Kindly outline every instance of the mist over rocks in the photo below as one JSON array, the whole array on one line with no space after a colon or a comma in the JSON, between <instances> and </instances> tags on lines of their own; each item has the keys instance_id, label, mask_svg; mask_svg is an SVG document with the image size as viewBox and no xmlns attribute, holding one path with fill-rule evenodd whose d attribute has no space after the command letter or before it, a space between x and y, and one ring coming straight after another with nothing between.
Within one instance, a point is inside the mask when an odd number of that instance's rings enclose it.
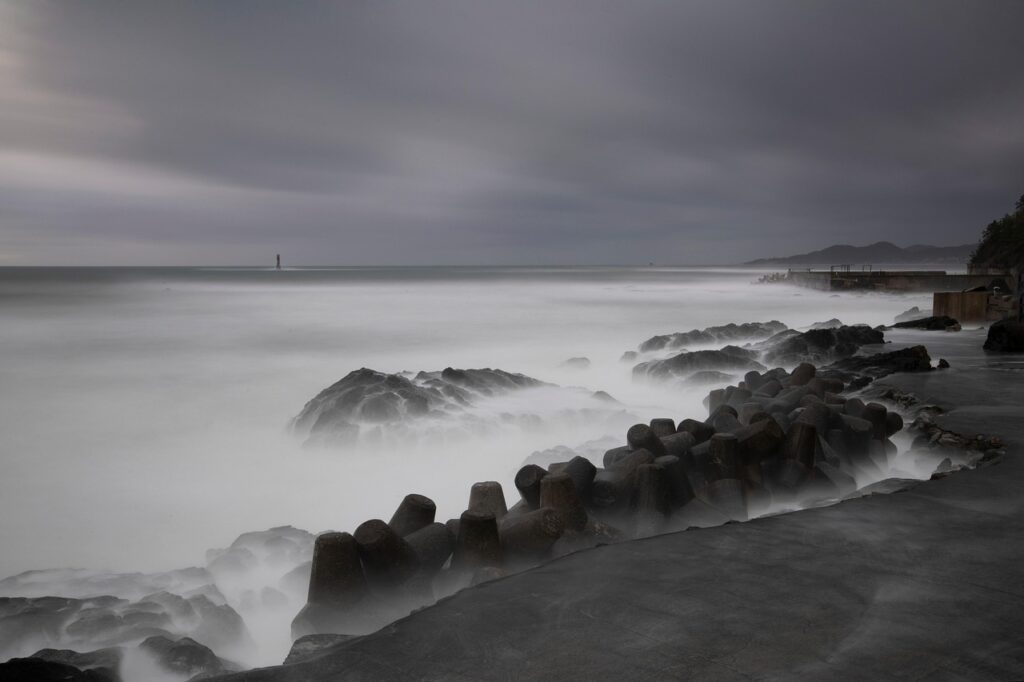
<instances>
[{"instance_id":1,"label":"mist over rocks","mask_svg":"<svg viewBox=\"0 0 1024 682\"><path fill-rule=\"evenodd\" d=\"M762 370L767 368L758 361L760 354L756 351L730 345L717 350L704 350L683 352L663 360L652 360L638 364L632 369L634 378L651 378L660 380L677 379L687 379L697 372L730 370L737 371Z\"/></svg>"},{"instance_id":2,"label":"mist over rocks","mask_svg":"<svg viewBox=\"0 0 1024 682\"><path fill-rule=\"evenodd\" d=\"M669 351L681 349L689 345L707 345L725 342L751 341L767 338L787 329L786 325L776 320L766 322L754 322L738 324L732 323L724 325L708 327L702 330L694 329L688 332L684 332L655 336L641 343L638 348L640 353L649 353L665 350Z\"/></svg>"},{"instance_id":3,"label":"mist over rocks","mask_svg":"<svg viewBox=\"0 0 1024 682\"><path fill-rule=\"evenodd\" d=\"M147 671L176 670L174 660L211 659L203 651L210 651L221 664L203 666L207 674L221 673L242 668L230 660L253 664L264 647L271 649L281 645L290 619L306 600L314 534L291 526L281 526L242 534L225 548L207 550L205 566L155 573L118 573L78 569L33 570L0 580L0 596L0 612L0 661L12 657L34 656L85 669L96 659L107 659L116 652L124 656L124 666L134 671L132 679L149 679ZM140 645L151 638L160 645L146 649Z\"/></svg>"},{"instance_id":4,"label":"mist over rocks","mask_svg":"<svg viewBox=\"0 0 1024 682\"><path fill-rule=\"evenodd\" d=\"M461 433L479 433L510 425L533 429L542 425L544 419L527 403L511 409L501 405L489 413L486 408L497 400L535 390L564 403L565 407L557 413L559 417L569 417L571 411L583 419L611 414L617 411L608 393L573 387L563 387L527 376L498 369L454 369L449 367L441 371L389 374L365 368L353 371L315 396L290 423L291 431L310 445L325 446L349 444L364 439L379 441L410 432L420 435L436 434L445 437L456 437Z\"/></svg>"},{"instance_id":5,"label":"mist over rocks","mask_svg":"<svg viewBox=\"0 0 1024 682\"><path fill-rule=\"evenodd\" d=\"M895 316L894 323L906 322L928 317L932 316L932 309L922 309L917 306L914 306L909 309Z\"/></svg>"},{"instance_id":6,"label":"mist over rocks","mask_svg":"<svg viewBox=\"0 0 1024 682\"><path fill-rule=\"evenodd\" d=\"M241 670L242 666L219 657L208 647L188 637L173 639L162 636L153 636L140 643L139 648L152 656L157 664L166 671L187 676L191 679L199 679Z\"/></svg>"},{"instance_id":7,"label":"mist over rocks","mask_svg":"<svg viewBox=\"0 0 1024 682\"><path fill-rule=\"evenodd\" d=\"M797 334L783 333L770 338L754 346L763 352L763 358L766 363L773 365L793 366L801 362L822 363L854 355L864 345L884 344L884 333L865 325L854 325L832 328L813 329Z\"/></svg>"}]
</instances>

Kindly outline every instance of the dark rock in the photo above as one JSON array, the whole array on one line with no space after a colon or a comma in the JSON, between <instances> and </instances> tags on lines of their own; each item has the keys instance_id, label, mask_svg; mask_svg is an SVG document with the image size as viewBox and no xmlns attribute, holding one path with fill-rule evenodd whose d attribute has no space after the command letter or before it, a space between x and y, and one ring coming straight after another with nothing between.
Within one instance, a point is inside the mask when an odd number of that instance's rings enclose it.
<instances>
[{"instance_id":1,"label":"dark rock","mask_svg":"<svg viewBox=\"0 0 1024 682\"><path fill-rule=\"evenodd\" d=\"M702 370L693 373L685 378L685 383L695 385L721 385L730 383L735 380L735 375L715 370Z\"/></svg>"},{"instance_id":2,"label":"dark rock","mask_svg":"<svg viewBox=\"0 0 1024 682\"><path fill-rule=\"evenodd\" d=\"M653 337L642 343L639 348L641 352L651 352L663 350L675 350L688 345L706 345L724 342L749 341L767 338L788 328L782 323L774 320L769 322L761 323L730 324L710 327L700 330L695 329L684 333L677 333Z\"/></svg>"},{"instance_id":3,"label":"dark rock","mask_svg":"<svg viewBox=\"0 0 1024 682\"><path fill-rule=\"evenodd\" d=\"M1002 320L992 324L989 328L986 340L983 347L985 351L1019 353L1024 351L1024 323L1007 320Z\"/></svg>"},{"instance_id":4,"label":"dark rock","mask_svg":"<svg viewBox=\"0 0 1024 682\"><path fill-rule=\"evenodd\" d=\"M930 317L932 316L932 312L930 309L926 310L921 310L919 307L915 306L895 317L894 322L897 323L905 322Z\"/></svg>"},{"instance_id":5,"label":"dark rock","mask_svg":"<svg viewBox=\"0 0 1024 682\"><path fill-rule=\"evenodd\" d=\"M188 637L184 637L175 641L161 636L147 638L139 645L140 649L150 654L162 668L170 672L189 676L204 675L216 675L239 670L238 666L218 657L211 649Z\"/></svg>"},{"instance_id":6,"label":"dark rock","mask_svg":"<svg viewBox=\"0 0 1024 682\"><path fill-rule=\"evenodd\" d=\"M30 658L13 658L4 663L0 663L0 679L4 682L119 682L120 679L114 671L104 668L81 670L74 666L62 663L32 657Z\"/></svg>"},{"instance_id":7,"label":"dark rock","mask_svg":"<svg viewBox=\"0 0 1024 682\"><path fill-rule=\"evenodd\" d=\"M313 443L345 442L358 434L360 423L385 424L401 422L447 411L459 411L471 406L480 398L521 389L549 385L527 376L494 369L479 369L461 370L449 368L439 372L421 372L413 376L406 374L387 374L364 368L352 372L314 397L292 421L291 429L299 435L308 435Z\"/></svg>"},{"instance_id":8,"label":"dark rock","mask_svg":"<svg viewBox=\"0 0 1024 682\"><path fill-rule=\"evenodd\" d=\"M838 318L833 318L827 321L814 323L810 327L811 330L832 329L843 327L843 323Z\"/></svg>"},{"instance_id":9,"label":"dark rock","mask_svg":"<svg viewBox=\"0 0 1024 682\"><path fill-rule=\"evenodd\" d=\"M927 330L945 330L953 328L959 330L960 326L959 321L947 316L930 316L916 319L898 322L893 325L894 328L907 328Z\"/></svg>"},{"instance_id":10,"label":"dark rock","mask_svg":"<svg viewBox=\"0 0 1024 682\"><path fill-rule=\"evenodd\" d=\"M816 371L814 365L805 362L800 364L790 373L789 386L801 386L806 385L815 377Z\"/></svg>"},{"instance_id":11,"label":"dark rock","mask_svg":"<svg viewBox=\"0 0 1024 682\"><path fill-rule=\"evenodd\" d=\"M84 670L103 668L113 672L119 671L124 653L123 649L118 647L111 647L82 653L67 649L43 649L34 653L31 657L56 663L60 663Z\"/></svg>"},{"instance_id":12,"label":"dark rock","mask_svg":"<svg viewBox=\"0 0 1024 682\"><path fill-rule=\"evenodd\" d=\"M950 368L950 364L945 358L940 358L937 365L937 369L946 369Z\"/></svg>"},{"instance_id":13,"label":"dark rock","mask_svg":"<svg viewBox=\"0 0 1024 682\"><path fill-rule=\"evenodd\" d=\"M897 372L920 372L932 370L930 357L925 346L914 346L894 351L846 358L835 362L822 369L820 373L830 377L848 381L856 377L869 377L875 379Z\"/></svg>"},{"instance_id":14,"label":"dark rock","mask_svg":"<svg viewBox=\"0 0 1024 682\"><path fill-rule=\"evenodd\" d=\"M638 364L633 369L634 378L651 378L660 380L675 379L684 379L698 371L705 370L731 370L735 371L764 370L764 366L758 361L756 352L734 346L727 346L719 350L705 350L690 352L684 352L664 360L654 360Z\"/></svg>"},{"instance_id":15,"label":"dark rock","mask_svg":"<svg viewBox=\"0 0 1024 682\"><path fill-rule=\"evenodd\" d=\"M864 345L879 344L884 343L884 334L865 325L855 325L836 328L811 330L800 334L768 339L756 347L765 351L764 358L770 363L784 365L793 365L803 362L808 362L817 364L851 356Z\"/></svg>"}]
</instances>

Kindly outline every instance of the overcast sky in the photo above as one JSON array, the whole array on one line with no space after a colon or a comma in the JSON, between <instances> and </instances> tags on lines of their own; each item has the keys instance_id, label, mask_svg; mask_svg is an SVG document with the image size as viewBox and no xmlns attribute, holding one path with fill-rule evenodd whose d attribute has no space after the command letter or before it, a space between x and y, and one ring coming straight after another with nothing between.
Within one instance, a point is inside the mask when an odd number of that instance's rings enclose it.
<instances>
[{"instance_id":1,"label":"overcast sky","mask_svg":"<svg viewBox=\"0 0 1024 682\"><path fill-rule=\"evenodd\" d=\"M835 243L955 244L975 241L985 223L1010 209L1024 189L1024 2L767 1L650 2L529 0L270 2L140 2L0 0L0 264L257 264L282 253L286 264L482 264L727 263L817 249Z\"/></svg>"}]
</instances>

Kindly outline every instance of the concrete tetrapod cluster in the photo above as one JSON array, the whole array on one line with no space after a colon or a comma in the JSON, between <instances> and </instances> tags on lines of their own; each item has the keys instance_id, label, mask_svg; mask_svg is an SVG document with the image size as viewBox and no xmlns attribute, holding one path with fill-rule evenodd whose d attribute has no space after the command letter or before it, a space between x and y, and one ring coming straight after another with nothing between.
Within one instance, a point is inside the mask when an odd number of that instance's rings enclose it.
<instances>
[{"instance_id":1,"label":"concrete tetrapod cluster","mask_svg":"<svg viewBox=\"0 0 1024 682\"><path fill-rule=\"evenodd\" d=\"M775 502L791 503L814 499L837 499L856 491L858 480L880 480L897 450L889 438L903 427L902 417L880 405L842 396L843 380L818 376L815 367L805 363L788 372L782 369L748 372L739 385L711 391L706 401L710 414L705 420L660 418L629 428L625 445L606 451L601 469L582 456L544 468L531 463L519 469L514 481L521 498L509 509L500 483L483 481L472 486L466 511L458 518L436 523L434 502L421 495L406 495L389 522L373 518L351 533L320 534L315 543L307 605L292 622L293 637L317 633L359 634L373 630L458 589L533 566L560 555L599 544L695 526L710 526L760 515Z\"/></svg>"}]
</instances>

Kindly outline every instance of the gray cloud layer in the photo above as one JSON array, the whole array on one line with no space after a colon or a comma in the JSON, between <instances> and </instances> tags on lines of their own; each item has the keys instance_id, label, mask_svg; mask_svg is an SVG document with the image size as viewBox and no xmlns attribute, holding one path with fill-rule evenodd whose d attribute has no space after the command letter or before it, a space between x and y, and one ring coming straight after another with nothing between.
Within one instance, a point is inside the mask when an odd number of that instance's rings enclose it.
<instances>
[{"instance_id":1,"label":"gray cloud layer","mask_svg":"<svg viewBox=\"0 0 1024 682\"><path fill-rule=\"evenodd\" d=\"M816 248L836 242L964 243L1024 192L1024 2L762 2L446 1L228 2L51 2L0 3L0 264L254 263L280 251L290 263L725 263Z\"/></svg>"}]
</instances>

